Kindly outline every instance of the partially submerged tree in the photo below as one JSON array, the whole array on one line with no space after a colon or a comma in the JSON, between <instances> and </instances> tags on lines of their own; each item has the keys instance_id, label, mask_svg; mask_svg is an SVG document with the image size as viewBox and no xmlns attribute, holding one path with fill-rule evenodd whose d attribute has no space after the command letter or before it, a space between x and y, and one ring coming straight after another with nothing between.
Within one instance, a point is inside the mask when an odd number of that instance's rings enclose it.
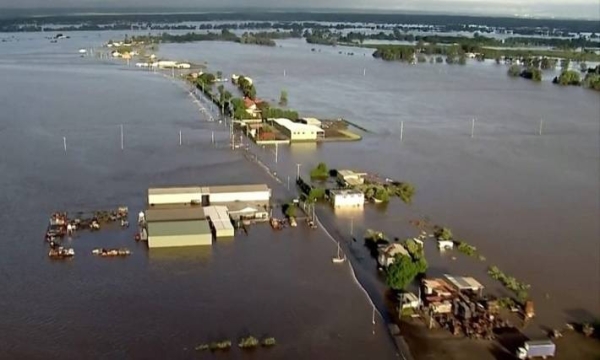
<instances>
[{"instance_id":1,"label":"partially submerged tree","mask_svg":"<svg viewBox=\"0 0 600 360\"><path fill-rule=\"evenodd\" d=\"M280 94L279 105L282 106L287 106L288 102L288 96L287 91L283 90L282 90Z\"/></svg>"},{"instance_id":2,"label":"partially submerged tree","mask_svg":"<svg viewBox=\"0 0 600 360\"><path fill-rule=\"evenodd\" d=\"M411 256L401 255L397 255L394 262L386 268L386 284L396 291L404 290L415 278L418 275L425 272L428 266L424 256L414 260Z\"/></svg>"},{"instance_id":3,"label":"partially submerged tree","mask_svg":"<svg viewBox=\"0 0 600 360\"><path fill-rule=\"evenodd\" d=\"M320 162L315 168L311 170L310 174L311 178L327 178L329 175L328 169L326 164L322 162Z\"/></svg>"}]
</instances>

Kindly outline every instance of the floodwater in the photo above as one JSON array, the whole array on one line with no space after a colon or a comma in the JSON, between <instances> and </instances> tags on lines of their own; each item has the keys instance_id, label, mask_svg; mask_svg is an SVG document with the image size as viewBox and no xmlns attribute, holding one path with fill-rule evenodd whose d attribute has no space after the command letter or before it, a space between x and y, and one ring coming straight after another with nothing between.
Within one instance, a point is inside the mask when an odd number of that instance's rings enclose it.
<instances>
[{"instance_id":1,"label":"floodwater","mask_svg":"<svg viewBox=\"0 0 600 360\"><path fill-rule=\"evenodd\" d=\"M234 340L245 332L274 335L283 345L255 356L279 358L292 353L298 357L369 354L387 358L393 353L385 336L371 335L371 307L346 270L332 270L329 258L336 247L320 233L289 233L282 239L257 226L248 238L214 246L211 250L156 253L131 245L131 232L108 232L73 240L79 256L67 264L48 262L41 240L47 215L55 209L125 204L136 210L143 206L145 190L150 185L268 181L263 172L236 154L210 146L211 130L222 145L228 136L224 126L205 123L187 93L168 79L111 62L76 57L78 48L96 46L120 33L100 33L70 33L72 38L52 45L39 34L18 34L19 40L0 45L0 105L3 110L0 127L2 201L6 210L0 216L3 232L2 253L8 254L0 265L5 280L0 305L6 317L0 338L8 340L9 355L36 358L60 352L68 357L73 347L91 357L193 357L191 348L202 341L228 337ZM415 66L374 60L367 49L307 45L297 40L285 40L275 49L221 42L161 45L161 56L207 64L210 70L252 76L260 97L277 100L282 89L288 90L290 107L315 117L344 117L371 130L360 143L280 145L277 164L272 149L259 150L259 157L283 179L295 177L298 166L304 175L321 160L333 167L363 170L414 183L418 191L411 207L394 200L385 210L368 205L363 213L334 214L324 206L318 210L321 220L350 254L358 277L381 309L384 288L359 238L368 227L382 230L396 238L416 235L408 220L427 216L432 222L450 226L457 237L475 245L488 260L483 263L456 253L440 255L431 243L426 249L432 275L451 273L475 276L493 291L502 291L484 272L492 264L530 284L541 326L600 317L599 170L600 138L600 96L596 92L506 78L504 66L476 62L464 67L426 64ZM135 255L123 261L96 259L86 254L93 246L130 245ZM120 124L124 124L124 151L120 149ZM359 242L351 241L349 218L353 218L353 231ZM476 121L474 136L470 138L473 117ZM542 135L538 135L540 119L544 119ZM184 146L177 145L182 130ZM67 138L67 154L63 148L63 137ZM400 142L400 122L405 128Z\"/></svg>"},{"instance_id":2,"label":"floodwater","mask_svg":"<svg viewBox=\"0 0 600 360\"><path fill-rule=\"evenodd\" d=\"M376 324L372 326L373 308L367 296L357 285L347 264L335 267L330 261L337 247L321 233L302 227L275 235L267 224L250 227L250 233L206 248L151 250L133 240L135 229L108 228L95 234L81 233L69 241L77 253L71 261L49 261L43 238L49 215L56 210L89 210L127 205L135 215L144 206L147 187L161 185L212 184L267 182L273 189L276 203L291 198L284 187L238 153L227 149L228 130L223 124L207 122L181 84L158 74L147 74L121 65L78 56L78 48L101 43L96 34L72 34L72 39L52 45L39 34L18 34L19 40L0 44L0 154L0 200L5 208L0 215L2 261L0 267L2 292L0 296L2 359L40 359L44 358L177 359L215 358L219 355L197 354L194 347L204 342L229 339L235 345L227 357L264 359L303 358L395 358L395 349L378 314L374 316ZM276 337L278 346L245 354L236 347L237 340L247 335ZM94 247L129 247L134 253L126 259L101 259L90 254ZM124 125L123 150L120 139L120 125ZM216 146L210 143L214 131Z\"/></svg>"},{"instance_id":3,"label":"floodwater","mask_svg":"<svg viewBox=\"0 0 600 360\"><path fill-rule=\"evenodd\" d=\"M431 64L409 65L372 59L369 49L330 47L305 44L300 40L285 40L275 49L226 43L166 44L161 47L160 54L174 58L207 63L209 70L248 75L253 79L260 97L276 101L282 88L288 92L289 106L306 116L346 118L371 130L360 143L299 144L279 149L278 173L294 176L299 162L304 175L321 160L333 168L350 168L372 172L413 183L418 191L411 207L394 200L385 211L369 205L364 213L333 216L330 210L320 212L324 221L334 225L349 239L350 217L354 218L354 234L359 238L367 227L385 231L391 237L415 236L417 232L407 223L411 219L427 217L434 223L449 226L457 237L475 245L488 261L466 259L457 253L440 255L432 244L427 245L431 274L455 273L476 276L491 291L502 294L502 289L485 274L487 266L494 265L532 286L530 293L535 302L540 326L558 326L567 321L588 321L600 318L600 105L600 94L583 88L564 88L549 83L558 72L546 72L542 84L506 77L506 67L490 61L483 63L471 62L465 67ZM374 260L368 258L360 242L349 241L348 246L361 257L356 261L371 277L372 288L383 287L374 270ZM400 142L401 121L403 125L403 138ZM471 138L472 119L476 120Z\"/></svg>"}]
</instances>

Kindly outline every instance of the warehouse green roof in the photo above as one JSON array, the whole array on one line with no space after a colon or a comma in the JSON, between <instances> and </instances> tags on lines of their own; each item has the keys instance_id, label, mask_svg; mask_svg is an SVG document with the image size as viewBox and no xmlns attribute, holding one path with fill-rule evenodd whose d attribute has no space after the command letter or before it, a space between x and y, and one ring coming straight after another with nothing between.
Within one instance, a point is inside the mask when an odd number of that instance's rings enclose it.
<instances>
[{"instance_id":1,"label":"warehouse green roof","mask_svg":"<svg viewBox=\"0 0 600 360\"><path fill-rule=\"evenodd\" d=\"M170 221L148 222L148 235L153 237L158 236L196 235L212 234L210 227L207 220L186 220L184 221Z\"/></svg>"}]
</instances>

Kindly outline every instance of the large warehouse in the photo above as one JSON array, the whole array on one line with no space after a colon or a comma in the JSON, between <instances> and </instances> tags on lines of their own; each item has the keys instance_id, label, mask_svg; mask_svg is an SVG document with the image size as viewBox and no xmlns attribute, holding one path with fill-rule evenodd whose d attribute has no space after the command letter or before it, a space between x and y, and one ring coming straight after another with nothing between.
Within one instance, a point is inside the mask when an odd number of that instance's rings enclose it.
<instances>
[{"instance_id":1,"label":"large warehouse","mask_svg":"<svg viewBox=\"0 0 600 360\"><path fill-rule=\"evenodd\" d=\"M208 201L208 189L197 186L192 187L178 187L156 188L152 188L148 189L148 206L171 204L178 204L182 205L192 203L203 204L203 193L205 201Z\"/></svg>"},{"instance_id":2,"label":"large warehouse","mask_svg":"<svg viewBox=\"0 0 600 360\"><path fill-rule=\"evenodd\" d=\"M206 245L212 245L212 233L204 212L201 206L194 205L182 206L172 206L164 205L148 209L145 214L146 222L148 230L148 248L172 247Z\"/></svg>"},{"instance_id":3,"label":"large warehouse","mask_svg":"<svg viewBox=\"0 0 600 360\"><path fill-rule=\"evenodd\" d=\"M236 234L230 219L266 219L271 194L271 190L264 184L254 184L252 185L238 185L203 187L198 186L188 187L154 188L148 189L148 209L145 214L148 236L148 244L149 248L162 247L208 245L212 244L212 237L213 231L216 238L232 237Z\"/></svg>"},{"instance_id":4,"label":"large warehouse","mask_svg":"<svg viewBox=\"0 0 600 360\"><path fill-rule=\"evenodd\" d=\"M260 202L269 201L271 197L271 191L266 184L252 184L248 185L233 185L221 186L199 187L201 186L185 187L153 188L148 189L148 205L151 207L155 205L174 204L200 204L203 206L208 206L213 203L242 202Z\"/></svg>"},{"instance_id":5,"label":"large warehouse","mask_svg":"<svg viewBox=\"0 0 600 360\"><path fill-rule=\"evenodd\" d=\"M278 127L280 131L290 139L290 141L315 141L319 138L324 138L325 134L323 129L318 126L305 124L291 121L291 120L283 118L279 118L275 119L269 119Z\"/></svg>"}]
</instances>

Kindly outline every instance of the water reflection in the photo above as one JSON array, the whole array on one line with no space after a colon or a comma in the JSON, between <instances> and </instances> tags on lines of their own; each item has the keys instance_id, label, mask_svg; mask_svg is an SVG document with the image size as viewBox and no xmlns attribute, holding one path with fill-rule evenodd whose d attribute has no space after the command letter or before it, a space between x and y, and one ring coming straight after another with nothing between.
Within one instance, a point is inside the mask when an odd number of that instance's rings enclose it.
<instances>
[{"instance_id":1,"label":"water reflection","mask_svg":"<svg viewBox=\"0 0 600 360\"><path fill-rule=\"evenodd\" d=\"M147 255L150 262L163 262L182 261L180 262L191 261L202 263L209 263L213 249L212 246L192 246L190 247L158 248L147 249Z\"/></svg>"},{"instance_id":2,"label":"water reflection","mask_svg":"<svg viewBox=\"0 0 600 360\"><path fill-rule=\"evenodd\" d=\"M291 143L289 146L289 150L291 154L297 155L301 155L314 154L317 150L318 146L320 145L319 143L309 142L301 142L299 143Z\"/></svg>"}]
</instances>

